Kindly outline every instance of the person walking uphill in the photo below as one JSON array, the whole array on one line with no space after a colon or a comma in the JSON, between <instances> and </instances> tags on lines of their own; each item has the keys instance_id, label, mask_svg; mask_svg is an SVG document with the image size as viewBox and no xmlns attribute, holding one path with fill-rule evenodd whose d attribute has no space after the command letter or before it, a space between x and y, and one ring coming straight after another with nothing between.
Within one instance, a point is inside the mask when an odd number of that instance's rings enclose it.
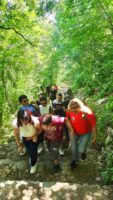
<instances>
[{"instance_id":1,"label":"person walking uphill","mask_svg":"<svg viewBox=\"0 0 113 200\"><path fill-rule=\"evenodd\" d=\"M92 136L92 143L94 144L96 141L96 118L93 112L77 98L73 98L68 105L68 108L67 115L70 120L72 126L74 130L74 137L70 139L72 151L72 157L71 168L73 169L77 167L79 160L79 159L84 160L86 157L86 155L88 144Z\"/></svg>"},{"instance_id":2,"label":"person walking uphill","mask_svg":"<svg viewBox=\"0 0 113 200\"><path fill-rule=\"evenodd\" d=\"M22 105L21 110L25 110L29 111L32 115L36 117L40 116L40 113L38 108L37 108L32 104L30 104L26 95L22 95L18 97L18 100L21 105Z\"/></svg>"},{"instance_id":3,"label":"person walking uphill","mask_svg":"<svg viewBox=\"0 0 113 200\"><path fill-rule=\"evenodd\" d=\"M18 100L21 105L21 108L20 109L24 111L27 111L31 114L36 117L40 116L39 108L38 110L36 107L29 103L28 98L26 95L22 95L18 97ZM21 146L19 146L18 149L20 155L24 155L26 151L26 149L24 147L23 142L22 144L23 138L22 140L22 135L17 125L16 126L17 122L17 118L15 119L14 119L12 123L14 134L15 140L17 144L18 147L18 144L18 140L20 144L21 142ZM44 135L40 134L40 143L41 141L42 139L43 141L43 136Z\"/></svg>"},{"instance_id":4,"label":"person walking uphill","mask_svg":"<svg viewBox=\"0 0 113 200\"><path fill-rule=\"evenodd\" d=\"M58 153L59 147L63 138L63 130L62 128L65 123L66 123L69 128L70 134L70 138L74 134L73 131L72 127L69 121L69 120L64 117L55 116L50 114L46 114L40 119L41 125L42 123L42 128L44 131L45 140L49 151L50 153L51 160L53 161L53 172L56 173L60 170L59 159L59 151Z\"/></svg>"},{"instance_id":5,"label":"person walking uphill","mask_svg":"<svg viewBox=\"0 0 113 200\"><path fill-rule=\"evenodd\" d=\"M51 112L51 106L48 104L47 99L46 97L41 97L40 99L40 103L39 107L40 115L42 116L43 115ZM43 139L39 146L38 151L38 153L41 153L44 149L44 133L43 130L41 134L43 134Z\"/></svg>"},{"instance_id":6,"label":"person walking uphill","mask_svg":"<svg viewBox=\"0 0 113 200\"><path fill-rule=\"evenodd\" d=\"M22 135L23 142L28 152L29 157L30 169L30 173L32 174L36 172L36 170L37 164L36 166L37 158L37 149L39 141L38 140L38 135L39 135L41 131L40 127L40 123L37 118L31 115L28 111L22 110L20 109L17 114L17 124L14 125L17 126L19 130L18 134L20 131ZM19 145L21 146L20 140L18 140L18 147Z\"/></svg>"}]
</instances>

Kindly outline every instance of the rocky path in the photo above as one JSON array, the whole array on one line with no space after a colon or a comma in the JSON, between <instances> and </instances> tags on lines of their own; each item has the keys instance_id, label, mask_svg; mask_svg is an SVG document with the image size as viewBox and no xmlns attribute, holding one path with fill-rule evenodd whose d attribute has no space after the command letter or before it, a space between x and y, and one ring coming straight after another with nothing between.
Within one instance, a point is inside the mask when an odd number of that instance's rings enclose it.
<instances>
[{"instance_id":1,"label":"rocky path","mask_svg":"<svg viewBox=\"0 0 113 200\"><path fill-rule=\"evenodd\" d=\"M1 195L1 199L5 199L26 200L51 200L109 200L110 198L109 194L108 189L104 188L102 188L98 185L92 185L84 184L82 185L78 184L62 183L56 182L58 183L52 182L41 182L21 181L8 181L6 182L2 182L0 185L0 192L2 191Z\"/></svg>"},{"instance_id":2,"label":"rocky path","mask_svg":"<svg viewBox=\"0 0 113 200\"><path fill-rule=\"evenodd\" d=\"M100 174L99 166L97 160L98 156L98 152L96 150L89 148L88 153L86 161L80 163L77 169L73 171L70 170L70 166L71 154L70 149L67 150L64 155L60 159L62 171L56 174L52 174L51 169L51 163L49 160L49 153L46 151L40 154L37 163L38 164L37 171L36 175L29 175L28 159L28 155L23 156L19 156L17 150L16 146L15 141L11 140L8 144L0 146L0 200L14 199L17 200L36 200L41 199L41 200L45 199L66 200L74 200L72 199L81 200L113 200L112 187L103 185Z\"/></svg>"}]
</instances>

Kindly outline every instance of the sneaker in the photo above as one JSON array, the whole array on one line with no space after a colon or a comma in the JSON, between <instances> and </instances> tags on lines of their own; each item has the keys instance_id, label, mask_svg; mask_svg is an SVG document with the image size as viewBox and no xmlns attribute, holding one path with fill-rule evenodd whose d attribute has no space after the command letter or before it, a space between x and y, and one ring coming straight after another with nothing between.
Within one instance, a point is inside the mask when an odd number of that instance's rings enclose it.
<instances>
[{"instance_id":1,"label":"sneaker","mask_svg":"<svg viewBox=\"0 0 113 200\"><path fill-rule=\"evenodd\" d=\"M30 172L30 174L34 174L36 172L37 164L37 162L35 165L31 167Z\"/></svg>"},{"instance_id":2,"label":"sneaker","mask_svg":"<svg viewBox=\"0 0 113 200\"><path fill-rule=\"evenodd\" d=\"M38 154L40 154L44 149L41 143L38 147Z\"/></svg>"},{"instance_id":3,"label":"sneaker","mask_svg":"<svg viewBox=\"0 0 113 200\"><path fill-rule=\"evenodd\" d=\"M64 155L64 151L61 147L61 149L59 149L59 153L61 157L62 156Z\"/></svg>"},{"instance_id":4,"label":"sneaker","mask_svg":"<svg viewBox=\"0 0 113 200\"><path fill-rule=\"evenodd\" d=\"M81 153L81 159L80 157L81 161L84 161L86 158L86 153Z\"/></svg>"},{"instance_id":5,"label":"sneaker","mask_svg":"<svg viewBox=\"0 0 113 200\"><path fill-rule=\"evenodd\" d=\"M73 160L71 163L71 169L73 169L77 168L78 164L77 162Z\"/></svg>"}]
</instances>

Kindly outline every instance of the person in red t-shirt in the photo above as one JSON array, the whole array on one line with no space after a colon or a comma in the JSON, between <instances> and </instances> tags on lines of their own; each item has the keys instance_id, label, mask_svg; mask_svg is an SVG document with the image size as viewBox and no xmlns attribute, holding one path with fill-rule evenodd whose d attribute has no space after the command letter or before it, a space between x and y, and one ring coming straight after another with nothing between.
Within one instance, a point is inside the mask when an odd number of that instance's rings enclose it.
<instances>
[{"instance_id":1,"label":"person in red t-shirt","mask_svg":"<svg viewBox=\"0 0 113 200\"><path fill-rule=\"evenodd\" d=\"M59 154L58 150L63 138L63 126L65 123L68 127L70 131L70 138L73 137L74 134L73 129L71 125L69 120L65 117L62 117L49 114L46 114L41 117L43 118L40 118L41 126L42 124L42 129L44 132L45 139L48 149L50 153L51 160L53 161L53 172L55 173L59 171L60 170L59 159Z\"/></svg>"},{"instance_id":2,"label":"person in red t-shirt","mask_svg":"<svg viewBox=\"0 0 113 200\"><path fill-rule=\"evenodd\" d=\"M73 138L70 139L72 150L72 157L71 168L73 169L77 167L79 159L83 160L87 157L86 156L87 147L91 137L92 137L92 143L94 144L96 141L96 118L94 114L82 101L77 98L75 98L71 100L68 105L67 116L69 118L75 134Z\"/></svg>"},{"instance_id":3,"label":"person in red t-shirt","mask_svg":"<svg viewBox=\"0 0 113 200\"><path fill-rule=\"evenodd\" d=\"M58 91L56 90L58 90L58 86L56 85L54 85L54 90Z\"/></svg>"}]
</instances>

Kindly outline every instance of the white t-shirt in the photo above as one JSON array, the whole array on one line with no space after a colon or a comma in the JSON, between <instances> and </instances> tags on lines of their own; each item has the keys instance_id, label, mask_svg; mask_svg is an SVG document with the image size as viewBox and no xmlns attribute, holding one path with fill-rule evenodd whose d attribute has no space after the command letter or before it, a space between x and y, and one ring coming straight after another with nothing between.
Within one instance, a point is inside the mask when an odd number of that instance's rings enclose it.
<instances>
[{"instance_id":1,"label":"white t-shirt","mask_svg":"<svg viewBox=\"0 0 113 200\"><path fill-rule=\"evenodd\" d=\"M61 101L58 101L56 98L53 102L53 104L59 104L59 105L63 103L62 99Z\"/></svg>"},{"instance_id":2,"label":"white t-shirt","mask_svg":"<svg viewBox=\"0 0 113 200\"><path fill-rule=\"evenodd\" d=\"M36 132L36 128L35 128L39 123L40 125L40 123L37 117L31 116L31 118L34 124L27 123L29 124L21 126L20 125L19 129L22 137L32 137ZM18 128L17 123L17 119L14 119L12 123L12 125L14 128Z\"/></svg>"},{"instance_id":3,"label":"white t-shirt","mask_svg":"<svg viewBox=\"0 0 113 200\"><path fill-rule=\"evenodd\" d=\"M39 105L40 113L41 115L48 114L50 109L50 105L47 104L46 106Z\"/></svg>"},{"instance_id":4,"label":"white t-shirt","mask_svg":"<svg viewBox=\"0 0 113 200\"><path fill-rule=\"evenodd\" d=\"M15 118L12 122L12 123L13 128L17 128L15 129L19 128L17 126L17 118ZM20 130L19 131L19 135L21 140L22 140L22 134Z\"/></svg>"}]
</instances>

